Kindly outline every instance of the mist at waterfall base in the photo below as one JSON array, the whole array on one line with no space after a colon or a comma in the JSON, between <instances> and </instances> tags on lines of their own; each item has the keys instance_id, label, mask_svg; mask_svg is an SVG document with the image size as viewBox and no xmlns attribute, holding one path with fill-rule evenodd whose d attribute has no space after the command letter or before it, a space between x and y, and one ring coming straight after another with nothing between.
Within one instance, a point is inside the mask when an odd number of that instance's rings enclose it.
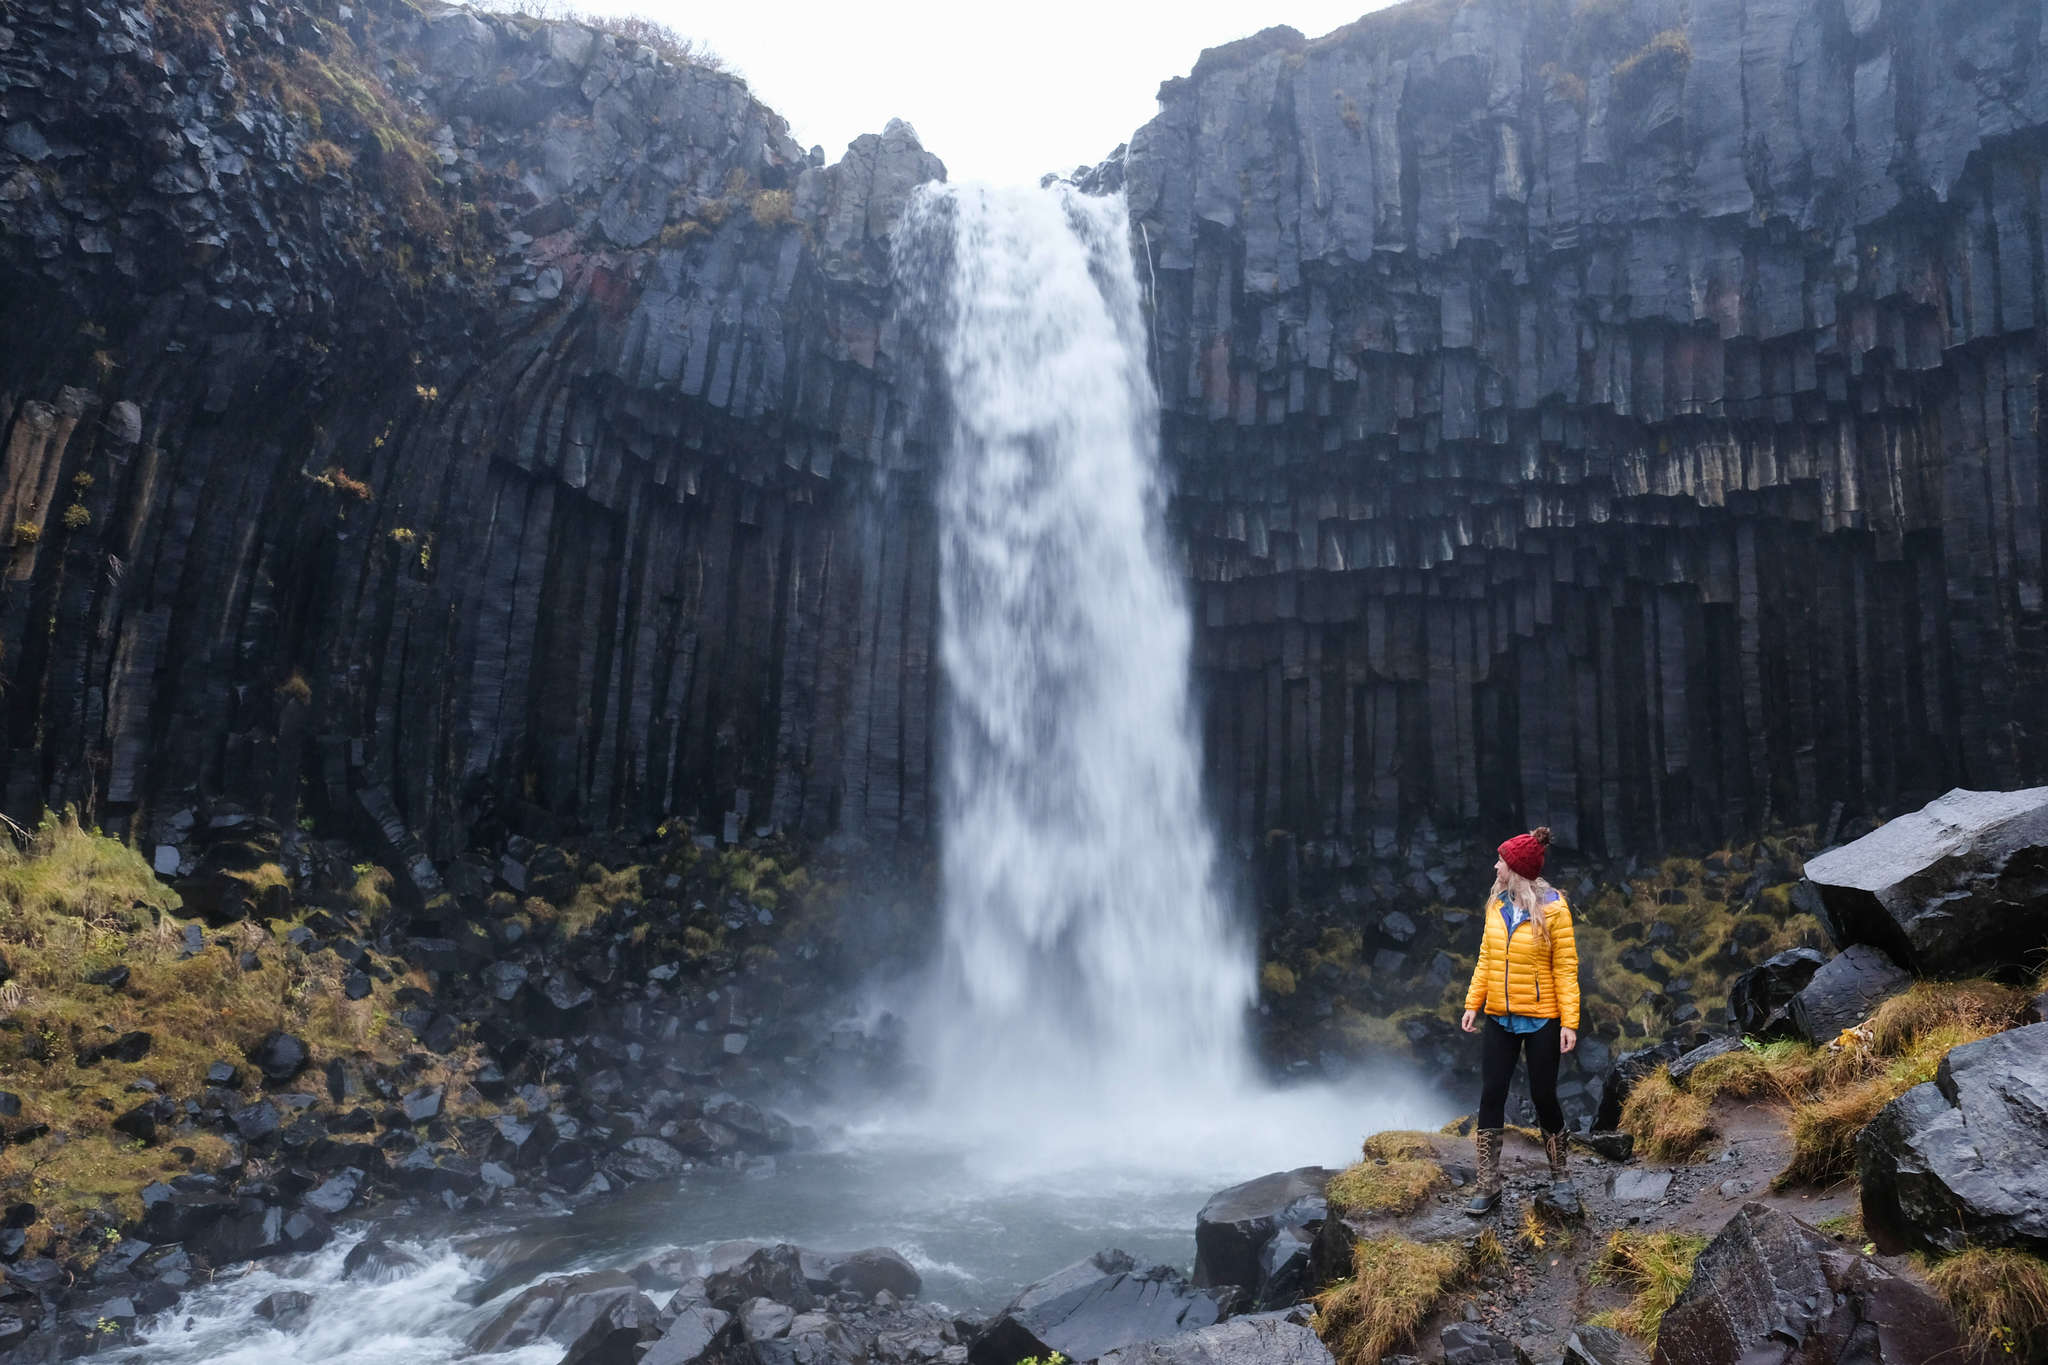
<instances>
[{"instance_id":1,"label":"mist at waterfall base","mask_svg":"<svg viewBox=\"0 0 2048 1365\"><path fill-rule=\"evenodd\" d=\"M996 1311L1022 1286L1105 1247L1188 1268L1196 1213L1214 1191L1275 1169L1348 1163L1366 1131L1440 1123L1448 1110L1421 1082L1389 1075L1279 1089L1259 1078L1246 1036L1255 990L1253 941L1221 888L1215 839L1203 815L1189 681L1189 608L1163 534L1156 415L1139 291L1122 200L1052 191L925 187L899 229L898 264L913 327L923 329L957 417L939 491L946 762L942 817L943 933L927 976L875 987L874 1003L908 1018L919 1094L863 1096L830 1112L788 1112L818 1130L818 1144L751 1173L704 1168L575 1210L485 1222L439 1214L378 1222L374 1233L417 1252L419 1266L384 1284L342 1277L344 1253L369 1230L355 1225L322 1252L228 1269L147 1328L148 1344L109 1357L154 1365L431 1365L468 1358L463 1339L522 1288L550 1275L627 1266L680 1246L705 1254L724 1241L787 1241L828 1250L890 1245L921 1271L925 1298L974 1315ZM304 1322L281 1332L253 1313L277 1289L313 1296ZM508 1365L557 1365L563 1347L549 1343L491 1357Z\"/></svg>"}]
</instances>

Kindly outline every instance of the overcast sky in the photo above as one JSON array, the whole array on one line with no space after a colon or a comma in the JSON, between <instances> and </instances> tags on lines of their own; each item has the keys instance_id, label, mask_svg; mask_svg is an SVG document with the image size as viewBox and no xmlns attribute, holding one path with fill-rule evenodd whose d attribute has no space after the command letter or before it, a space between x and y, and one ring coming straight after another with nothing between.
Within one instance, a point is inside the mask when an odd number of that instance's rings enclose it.
<instances>
[{"instance_id":1,"label":"overcast sky","mask_svg":"<svg viewBox=\"0 0 2048 1365\"><path fill-rule=\"evenodd\" d=\"M1188 73L1200 51L1279 23L1316 37L1389 0L1185 0L1172 4L1085 0L1016 0L993 4L957 0L729 1L709 4L664 0L584 0L574 8L595 12L644 14L706 44L747 80L758 97L787 118L802 145L822 144L834 162L851 139L898 116L915 125L925 146L946 161L950 179L1018 183L1099 160L1156 113L1155 92L1164 79Z\"/></svg>"}]
</instances>

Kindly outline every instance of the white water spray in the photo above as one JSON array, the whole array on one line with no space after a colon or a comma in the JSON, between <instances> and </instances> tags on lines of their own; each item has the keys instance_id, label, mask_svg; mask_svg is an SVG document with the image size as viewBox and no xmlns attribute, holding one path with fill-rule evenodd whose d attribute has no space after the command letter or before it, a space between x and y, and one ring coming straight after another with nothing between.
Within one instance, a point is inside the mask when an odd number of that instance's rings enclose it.
<instances>
[{"instance_id":1,"label":"white water spray","mask_svg":"<svg viewBox=\"0 0 2048 1365\"><path fill-rule=\"evenodd\" d=\"M1200 804L1198 743L1189 698L1190 610L1162 539L1155 394L1145 367L1145 334L1123 200L1054 191L926 187L913 202L898 240L898 266L930 321L956 417L940 490L942 650L947 692L943 803L944 959L929 1034L939 1107L992 1128L1102 1120L1091 1136L1103 1158L1144 1153L1162 1126L1241 1091L1249 1078L1243 1018L1255 995L1252 956L1217 887L1214 841Z\"/></svg>"}]
</instances>

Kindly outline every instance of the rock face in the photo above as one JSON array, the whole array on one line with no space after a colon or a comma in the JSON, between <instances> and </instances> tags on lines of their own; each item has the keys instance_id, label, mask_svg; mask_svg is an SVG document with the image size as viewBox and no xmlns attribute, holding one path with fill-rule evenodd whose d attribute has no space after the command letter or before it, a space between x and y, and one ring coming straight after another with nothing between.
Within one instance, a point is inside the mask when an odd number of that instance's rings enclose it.
<instances>
[{"instance_id":1,"label":"rock face","mask_svg":"<svg viewBox=\"0 0 2048 1365\"><path fill-rule=\"evenodd\" d=\"M653 822L682 811L711 831L769 827L918 845L931 828L936 599L931 457L941 421L889 295L886 236L912 186L943 171L901 124L817 165L735 78L581 24L370 0L338 24L286 2L215 27L189 5L113 5L88 26L54 0L20 0L0 51L0 303L13 343L0 358L0 803L19 816L74 802L117 830L199 788L289 822L305 804L355 825L426 893L437 861L499 824ZM2048 79L2027 0L1936 7L1805 0L1629 0L1595 24L1562 0L1397 6L1313 42L1282 28L1207 54L1092 185L1126 185L1152 311L1174 527L1193 579L1209 776L1230 829L1381 847L1432 821L1553 826L1562 844L1609 849L1692 840L1964 782L2011 787L2048 769L2048 658L2038 521L2041 219L2029 136L2048 121ZM351 102L323 69L375 96Z\"/></svg>"},{"instance_id":2,"label":"rock face","mask_svg":"<svg viewBox=\"0 0 2048 1365\"><path fill-rule=\"evenodd\" d=\"M1119 1251L1104 1251L1023 1289L969 1345L971 1365L1012 1365L1028 1357L1046 1358L1055 1351L1082 1365L1121 1348L1215 1325L1223 1315L1217 1298L1194 1288L1167 1266L1139 1269L1131 1257Z\"/></svg>"},{"instance_id":3,"label":"rock face","mask_svg":"<svg viewBox=\"0 0 2048 1365\"><path fill-rule=\"evenodd\" d=\"M65 4L34 0L9 9L0 73L12 136L0 149L0 305L14 342L0 361L0 640L8 670L0 790L9 811L76 800L114 823L189 789L232 794L289 824L301 791L324 818L352 823L419 883L506 804L605 825L687 812L707 828L841 829L885 845L927 833L935 559L916 394L894 382L886 236L914 184L944 175L904 124L857 140L835 166L815 165L737 78L580 24L371 0L338 26L290 3L194 33L183 1L81 28ZM371 116L336 94L323 69L391 99Z\"/></svg>"},{"instance_id":4,"label":"rock face","mask_svg":"<svg viewBox=\"0 0 2048 1365\"><path fill-rule=\"evenodd\" d=\"M1661 1321L1653 1357L1655 1365L1727 1365L1731 1361L1793 1360L1812 1365L1905 1365L1965 1357L1947 1309L1925 1289L1830 1239L1786 1213L1751 1202L1732 1219L1697 1258L1691 1283Z\"/></svg>"},{"instance_id":5,"label":"rock face","mask_svg":"<svg viewBox=\"0 0 2048 1365\"><path fill-rule=\"evenodd\" d=\"M1827 960L1814 948L1796 947L1775 955L1738 976L1731 985L1728 1008L1729 1020L1742 1035L1768 1040L1792 1035L1796 1031L1790 1015L1791 1000L1806 987Z\"/></svg>"},{"instance_id":6,"label":"rock face","mask_svg":"<svg viewBox=\"0 0 2048 1365\"><path fill-rule=\"evenodd\" d=\"M2036 285L2044 246L2024 130L2048 117L2031 0L1936 8L1785 0L1640 0L1589 9L1552 0L1395 6L1315 41L1281 28L1205 54L1190 78L1170 81L1120 166L1155 295L1158 385L1196 597L1209 760L1234 829L1376 842L1426 814L1514 830L1543 822L1567 845L1608 848L1790 817L1822 821L1835 798L1868 808L1984 773L1977 785L2016 786L2048 770L2038 524Z\"/></svg>"},{"instance_id":7,"label":"rock face","mask_svg":"<svg viewBox=\"0 0 2048 1365\"><path fill-rule=\"evenodd\" d=\"M1816 1046L1830 1041L1842 1031L1863 1021L1887 998L1906 989L1913 979L1879 949L1865 945L1854 945L1823 965L1791 1000L1788 1011L1797 1034Z\"/></svg>"},{"instance_id":8,"label":"rock face","mask_svg":"<svg viewBox=\"0 0 2048 1365\"><path fill-rule=\"evenodd\" d=\"M2017 975L2035 968L2048 953L2048 786L2009 792L1952 791L1914 813L1894 819L1863 837L1807 861L1805 876L1819 891L1823 922L1838 945L1873 944L1917 974L1942 976Z\"/></svg>"},{"instance_id":9,"label":"rock face","mask_svg":"<svg viewBox=\"0 0 2048 1365\"><path fill-rule=\"evenodd\" d=\"M1909 1248L1936 1253L1960 1251L1965 1244L2020 1247L2048 1255L2048 1024L2034 1024L1956 1048L1941 1062L1934 1081L1915 1087L1886 1107L1856 1138L1864 1221L1874 1240L1889 1253Z\"/></svg>"}]
</instances>

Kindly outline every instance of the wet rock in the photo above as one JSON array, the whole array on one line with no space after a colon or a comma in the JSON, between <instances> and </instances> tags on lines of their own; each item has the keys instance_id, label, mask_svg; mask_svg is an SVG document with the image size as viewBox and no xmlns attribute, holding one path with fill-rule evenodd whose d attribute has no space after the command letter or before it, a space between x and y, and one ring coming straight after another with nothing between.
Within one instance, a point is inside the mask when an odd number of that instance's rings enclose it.
<instances>
[{"instance_id":1,"label":"wet rock","mask_svg":"<svg viewBox=\"0 0 2048 1365\"><path fill-rule=\"evenodd\" d=\"M314 1302L314 1295L302 1291L280 1290L267 1295L254 1306L253 1313L282 1331L292 1331L307 1317Z\"/></svg>"},{"instance_id":2,"label":"wet rock","mask_svg":"<svg viewBox=\"0 0 2048 1365\"><path fill-rule=\"evenodd\" d=\"M750 1342L758 1343L787 1335L796 1317L795 1311L788 1306L768 1299L752 1299L741 1305L737 1314L742 1335Z\"/></svg>"},{"instance_id":3,"label":"wet rock","mask_svg":"<svg viewBox=\"0 0 2048 1365\"><path fill-rule=\"evenodd\" d=\"M1530 1358L1515 1342L1475 1322L1457 1322L1444 1327L1439 1335L1445 1365L1534 1365Z\"/></svg>"},{"instance_id":4,"label":"wet rock","mask_svg":"<svg viewBox=\"0 0 2048 1365\"><path fill-rule=\"evenodd\" d=\"M521 1293L467 1338L468 1349L480 1353L506 1351L547 1339L570 1348L597 1324L611 1321L614 1310L631 1299L647 1302L629 1276L616 1270L550 1279ZM639 1314L636 1306L622 1310L630 1322Z\"/></svg>"},{"instance_id":5,"label":"wet rock","mask_svg":"<svg viewBox=\"0 0 2048 1365\"><path fill-rule=\"evenodd\" d=\"M1109 1351L1099 1358L1101 1365L1329 1365L1333 1357L1310 1327L1275 1314L1244 1317Z\"/></svg>"},{"instance_id":6,"label":"wet rock","mask_svg":"<svg viewBox=\"0 0 2048 1365\"><path fill-rule=\"evenodd\" d=\"M1917 1086L1888 1105L1856 1138L1864 1222L1871 1236L1887 1253L1909 1248L1935 1254L1959 1251L1966 1245L2015 1246L2048 1256L2048 1024L2034 1024L1957 1047L1943 1059L1932 1082Z\"/></svg>"},{"instance_id":7,"label":"wet rock","mask_svg":"<svg viewBox=\"0 0 2048 1365\"><path fill-rule=\"evenodd\" d=\"M1730 988L1729 1019L1739 1033L1767 1040L1792 1037L1797 1032L1790 1015L1791 1000L1809 984L1814 974L1824 965L1825 958L1813 948L1796 947L1777 954L1737 976Z\"/></svg>"},{"instance_id":8,"label":"wet rock","mask_svg":"<svg viewBox=\"0 0 2048 1365\"><path fill-rule=\"evenodd\" d=\"M574 1339L559 1365L639 1365L642 1345L654 1341L661 1333L657 1324L658 1312L647 1295L636 1293L613 1296ZM566 1320L579 1306L567 1302L550 1325L550 1334L559 1337L566 1328Z\"/></svg>"},{"instance_id":9,"label":"wet rock","mask_svg":"<svg viewBox=\"0 0 2048 1365\"><path fill-rule=\"evenodd\" d=\"M1610 1183L1610 1196L1618 1202L1649 1202L1662 1199L1668 1192L1673 1179L1672 1172L1641 1169L1617 1171Z\"/></svg>"},{"instance_id":10,"label":"wet rock","mask_svg":"<svg viewBox=\"0 0 2048 1365\"><path fill-rule=\"evenodd\" d=\"M1692 1281L1661 1321L1654 1356L1659 1365L1717 1365L1746 1360L1793 1360L1814 1365L1923 1365L1930 1361L1963 1358L1962 1345L1946 1308L1925 1289L1832 1240L1787 1213L1751 1202L1733 1217L1696 1260Z\"/></svg>"},{"instance_id":11,"label":"wet rock","mask_svg":"<svg viewBox=\"0 0 2048 1365\"><path fill-rule=\"evenodd\" d=\"M310 1062L310 1053L303 1040L289 1033L280 1031L269 1034L249 1051L248 1058L261 1072L267 1084L274 1086L286 1083L297 1077Z\"/></svg>"},{"instance_id":12,"label":"wet rock","mask_svg":"<svg viewBox=\"0 0 2048 1365\"><path fill-rule=\"evenodd\" d=\"M1304 1229L1310 1236L1328 1213L1323 1192L1334 1172L1318 1166L1266 1175L1212 1195L1197 1215L1193 1283L1199 1287L1237 1285L1251 1292L1261 1307L1277 1306L1272 1296L1282 1288L1271 1284L1260 1260L1265 1247L1283 1229ZM1309 1237L1289 1241L1306 1243Z\"/></svg>"},{"instance_id":13,"label":"wet rock","mask_svg":"<svg viewBox=\"0 0 2048 1365\"><path fill-rule=\"evenodd\" d=\"M1582 1147L1609 1161L1624 1162L1632 1159L1634 1138L1632 1134L1623 1132L1596 1131L1571 1135L1571 1145Z\"/></svg>"},{"instance_id":14,"label":"wet rock","mask_svg":"<svg viewBox=\"0 0 2048 1365\"><path fill-rule=\"evenodd\" d=\"M805 1276L799 1248L784 1242L752 1252L730 1269L717 1271L705 1278L706 1298L715 1306L732 1312L749 1299L764 1298L785 1304L799 1312L809 1311L816 1301Z\"/></svg>"},{"instance_id":15,"label":"wet rock","mask_svg":"<svg viewBox=\"0 0 2048 1365\"><path fill-rule=\"evenodd\" d=\"M735 1334L736 1325L732 1315L702 1302L693 1302L681 1306L672 1322L642 1357L640 1365L694 1365L718 1359Z\"/></svg>"},{"instance_id":16,"label":"wet rock","mask_svg":"<svg viewBox=\"0 0 2048 1365\"><path fill-rule=\"evenodd\" d=\"M1699 1065L1714 1058L1743 1050L1742 1040L1736 1036L1716 1039L1689 1050L1668 1064L1669 1074L1672 1080L1683 1083Z\"/></svg>"},{"instance_id":17,"label":"wet rock","mask_svg":"<svg viewBox=\"0 0 2048 1365\"><path fill-rule=\"evenodd\" d=\"M1089 1362L1116 1348L1210 1326L1222 1317L1222 1307L1212 1294L1195 1288L1169 1267L1138 1268L1132 1258L1119 1251L1104 1251L1027 1287L1002 1310L969 1345L971 1365L1012 1365L1028 1356L1047 1357L1055 1350L1075 1362Z\"/></svg>"},{"instance_id":18,"label":"wet rock","mask_svg":"<svg viewBox=\"0 0 2048 1365\"><path fill-rule=\"evenodd\" d=\"M1803 989L1794 996L1788 1010L1800 1037L1817 1046L1831 1042L1844 1030L1865 1021L1884 1000L1907 989L1913 979L1878 948L1855 944L1822 966Z\"/></svg>"},{"instance_id":19,"label":"wet rock","mask_svg":"<svg viewBox=\"0 0 2048 1365\"><path fill-rule=\"evenodd\" d=\"M302 1196L302 1205L331 1217L339 1217L353 1206L362 1188L364 1177L362 1172L355 1168L345 1168Z\"/></svg>"},{"instance_id":20,"label":"wet rock","mask_svg":"<svg viewBox=\"0 0 2048 1365\"><path fill-rule=\"evenodd\" d=\"M1603 1081L1601 1096L1594 1120L1594 1130L1604 1132L1618 1130L1622 1105L1635 1083L1661 1066L1667 1066L1689 1050L1689 1044L1676 1040L1672 1040L1622 1055L1614 1061Z\"/></svg>"},{"instance_id":21,"label":"wet rock","mask_svg":"<svg viewBox=\"0 0 2048 1365\"><path fill-rule=\"evenodd\" d=\"M1818 889L1825 923L1838 946L1872 945L1915 974L1943 976L2021 973L2048 950L2048 786L2016 791L1951 791L1917 811L1891 820L1860 838L1808 860L1805 878Z\"/></svg>"},{"instance_id":22,"label":"wet rock","mask_svg":"<svg viewBox=\"0 0 2048 1365\"><path fill-rule=\"evenodd\" d=\"M384 1283L400 1279L424 1269L424 1264L416 1254L377 1238L367 1238L350 1249L344 1258L342 1276L344 1280L361 1278L373 1283Z\"/></svg>"},{"instance_id":23,"label":"wet rock","mask_svg":"<svg viewBox=\"0 0 2048 1365\"><path fill-rule=\"evenodd\" d=\"M1634 1339L1614 1329L1588 1324L1578 1324L1571 1329L1565 1344L1562 1365L1650 1365L1650 1356Z\"/></svg>"},{"instance_id":24,"label":"wet rock","mask_svg":"<svg viewBox=\"0 0 2048 1365\"><path fill-rule=\"evenodd\" d=\"M894 1250L879 1247L860 1250L828 1258L824 1273L830 1287L870 1298L885 1292L900 1300L915 1298L922 1290L921 1276L909 1262Z\"/></svg>"},{"instance_id":25,"label":"wet rock","mask_svg":"<svg viewBox=\"0 0 2048 1365\"><path fill-rule=\"evenodd\" d=\"M671 1176L681 1171L688 1160L671 1145L657 1137L628 1138L606 1162L606 1169L618 1178L631 1182L636 1182Z\"/></svg>"}]
</instances>

